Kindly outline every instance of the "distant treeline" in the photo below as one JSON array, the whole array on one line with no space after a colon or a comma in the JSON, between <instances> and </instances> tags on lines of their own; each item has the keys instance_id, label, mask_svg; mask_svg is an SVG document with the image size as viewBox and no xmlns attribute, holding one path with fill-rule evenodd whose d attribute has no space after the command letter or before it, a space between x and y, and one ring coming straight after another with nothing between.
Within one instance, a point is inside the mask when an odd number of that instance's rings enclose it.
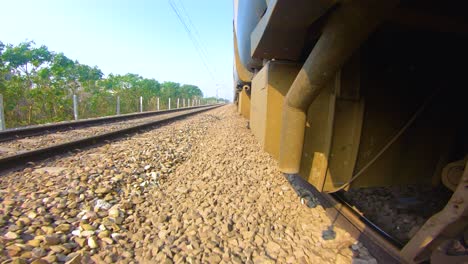
<instances>
[{"instance_id":1,"label":"distant treeline","mask_svg":"<svg viewBox=\"0 0 468 264\"><path fill-rule=\"evenodd\" d=\"M116 114L117 95L120 99L120 113L136 112L139 108L139 97L143 96L143 107L145 111L156 110L156 98L160 97L160 109L167 109L168 98L202 99L203 93L197 86L172 82L159 83L157 80L144 78L136 74L115 75L110 73L106 78L97 66L92 67L80 63L67 57L62 53L56 53L48 50L46 46L37 47L33 41L25 42L15 45L5 45L0 40L0 94L3 94L7 128L12 127L60 121L73 119L73 94L77 95L79 102L79 118L85 118ZM174 99L171 104L175 108Z\"/></svg>"}]
</instances>

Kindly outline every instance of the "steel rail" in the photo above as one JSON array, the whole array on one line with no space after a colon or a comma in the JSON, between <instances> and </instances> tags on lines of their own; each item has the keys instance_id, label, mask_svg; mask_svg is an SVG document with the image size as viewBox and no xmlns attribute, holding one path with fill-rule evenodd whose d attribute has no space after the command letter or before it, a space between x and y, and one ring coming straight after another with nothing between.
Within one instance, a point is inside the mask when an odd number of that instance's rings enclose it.
<instances>
[{"instance_id":1,"label":"steel rail","mask_svg":"<svg viewBox=\"0 0 468 264\"><path fill-rule=\"evenodd\" d=\"M330 194L336 201L346 206L349 210L353 212L355 216L359 218L365 224L373 229L377 232L396 247L400 249L403 248L404 244L400 241L379 227L373 222L360 213L354 208L352 206L349 202L343 195L342 192L338 192Z\"/></svg>"},{"instance_id":2,"label":"steel rail","mask_svg":"<svg viewBox=\"0 0 468 264\"><path fill-rule=\"evenodd\" d=\"M32 136L36 136L61 131L69 130L78 128L115 122L160 115L175 112L206 107L206 106L201 106L189 107L167 110L155 111L151 111L140 113L134 113L103 117L86 119L75 121L67 121L58 123L32 126L9 129L0 132L0 142L12 141L17 139Z\"/></svg>"},{"instance_id":3,"label":"steel rail","mask_svg":"<svg viewBox=\"0 0 468 264\"><path fill-rule=\"evenodd\" d=\"M320 202L320 203L332 221L332 226L329 228L339 227L347 231L352 237L361 242L378 261L380 263L406 263L400 255L401 245L395 239L391 239L389 235L384 232L370 221L361 215L360 215L339 197L338 195L325 193L320 192L300 177L300 176L294 174L287 177L290 182L294 182L302 188L311 192Z\"/></svg>"},{"instance_id":4,"label":"steel rail","mask_svg":"<svg viewBox=\"0 0 468 264\"><path fill-rule=\"evenodd\" d=\"M222 104L214 105L189 108L185 108L182 113L162 119L151 121L141 124L113 131L72 141L41 148L6 157L0 159L0 172L15 169L27 165L28 163L46 159L51 157L57 155L69 152L72 150L95 146L103 144L107 141L131 134L154 126L163 124L189 116L210 110L222 106Z\"/></svg>"},{"instance_id":5,"label":"steel rail","mask_svg":"<svg viewBox=\"0 0 468 264\"><path fill-rule=\"evenodd\" d=\"M406 263L400 255L400 248L394 245L394 240L389 241L389 236L379 228L375 228L376 226L370 224L370 221L365 221L364 217L359 215L349 206L338 199L336 195L324 193L320 193L321 198L326 208L327 214L333 218L338 225L349 232L354 237L359 240L380 263Z\"/></svg>"}]
</instances>

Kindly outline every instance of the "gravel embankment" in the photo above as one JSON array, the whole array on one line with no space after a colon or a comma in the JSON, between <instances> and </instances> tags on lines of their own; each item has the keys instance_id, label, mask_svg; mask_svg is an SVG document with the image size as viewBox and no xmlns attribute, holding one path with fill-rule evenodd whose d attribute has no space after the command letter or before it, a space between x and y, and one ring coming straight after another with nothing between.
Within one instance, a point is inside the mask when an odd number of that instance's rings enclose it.
<instances>
[{"instance_id":1,"label":"gravel embankment","mask_svg":"<svg viewBox=\"0 0 468 264\"><path fill-rule=\"evenodd\" d=\"M181 114L183 111L170 113L160 115L128 120L89 126L70 130L60 131L42 135L27 137L12 141L0 142L0 158L17 154L27 151L72 141L87 137L106 133L153 121L155 121ZM190 111L196 111L195 109Z\"/></svg>"},{"instance_id":2,"label":"gravel embankment","mask_svg":"<svg viewBox=\"0 0 468 264\"><path fill-rule=\"evenodd\" d=\"M247 122L238 116L233 106L225 106L184 120L96 148L83 151L77 154L38 164L34 167L0 177L1 198L0 203L0 260L14 259L14 263L49 263L53 262L94 263L182 263L243 263L376 263L366 250L344 231L336 227L330 232L332 223L314 197L302 189L299 196L276 168L276 162L261 150L246 126Z\"/></svg>"}]
</instances>

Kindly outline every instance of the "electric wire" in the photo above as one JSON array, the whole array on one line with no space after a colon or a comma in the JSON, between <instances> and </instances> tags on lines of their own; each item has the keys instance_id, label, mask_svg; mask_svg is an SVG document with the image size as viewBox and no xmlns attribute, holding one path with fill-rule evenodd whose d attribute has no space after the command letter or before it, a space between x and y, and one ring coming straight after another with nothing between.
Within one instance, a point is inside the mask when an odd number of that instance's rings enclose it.
<instances>
[{"instance_id":1,"label":"electric wire","mask_svg":"<svg viewBox=\"0 0 468 264\"><path fill-rule=\"evenodd\" d=\"M194 23L193 23L191 18L184 5L182 0L179 0L178 3L180 4L182 12L185 16L188 22L189 26L191 26L192 30L193 34L194 32L195 39L198 43L201 49L200 49L202 53L209 65L210 65L210 62L208 54L205 43L204 44L203 40L200 35L197 28ZM214 67L210 68L213 70L216 75L216 68L212 68Z\"/></svg>"},{"instance_id":2,"label":"electric wire","mask_svg":"<svg viewBox=\"0 0 468 264\"><path fill-rule=\"evenodd\" d=\"M172 9L183 26L196 50L203 64L213 81L216 83L216 79L215 78L213 72L209 66L204 54L200 45L196 39L194 34L192 32L187 23L182 16L180 11L179 9L173 0L168 0L169 3Z\"/></svg>"}]
</instances>

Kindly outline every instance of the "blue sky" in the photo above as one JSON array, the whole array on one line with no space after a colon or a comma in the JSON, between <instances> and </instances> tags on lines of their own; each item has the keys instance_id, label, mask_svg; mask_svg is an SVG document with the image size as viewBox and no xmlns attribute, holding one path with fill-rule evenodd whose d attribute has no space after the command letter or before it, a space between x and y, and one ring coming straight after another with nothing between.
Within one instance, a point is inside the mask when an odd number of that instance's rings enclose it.
<instances>
[{"instance_id":1,"label":"blue sky","mask_svg":"<svg viewBox=\"0 0 468 264\"><path fill-rule=\"evenodd\" d=\"M68 57L91 66L98 66L106 75L110 73L118 74L133 73L160 81L172 81L199 86L206 96L215 96L219 87L219 97L232 98L232 66L233 54L232 25L233 7L232 0L173 0L182 11L182 4L196 28L207 54L209 67L214 74L209 74L183 26L172 9L168 0L1 0L2 12L0 19L0 41L14 45L27 40L34 40L37 45L46 45L51 51L62 52Z\"/></svg>"}]
</instances>

